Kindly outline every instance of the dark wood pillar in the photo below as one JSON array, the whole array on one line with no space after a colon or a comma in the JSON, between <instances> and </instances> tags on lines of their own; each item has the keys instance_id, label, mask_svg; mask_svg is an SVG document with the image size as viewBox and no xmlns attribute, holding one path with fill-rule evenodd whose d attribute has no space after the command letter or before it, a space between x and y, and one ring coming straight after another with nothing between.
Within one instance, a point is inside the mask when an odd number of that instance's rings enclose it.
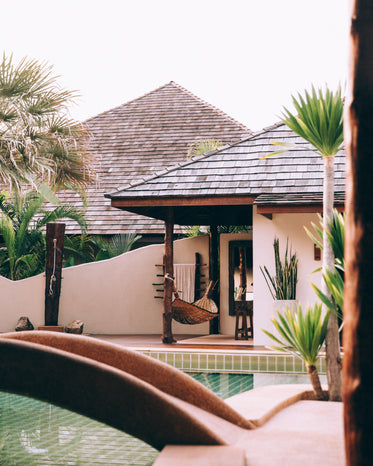
<instances>
[{"instance_id":1,"label":"dark wood pillar","mask_svg":"<svg viewBox=\"0 0 373 466\"><path fill-rule=\"evenodd\" d=\"M218 230L216 225L211 225L210 228L209 255L209 278L215 282L218 281L218 282L214 289L211 297L218 307L219 311L218 316L210 321L209 326L209 334L219 334L220 320L220 285L219 280L220 276L219 267L219 239Z\"/></svg>"},{"instance_id":2,"label":"dark wood pillar","mask_svg":"<svg viewBox=\"0 0 373 466\"><path fill-rule=\"evenodd\" d=\"M174 228L173 213L170 207L167 220L165 223L165 238L164 245L165 243L164 266L165 277L164 286L164 302L163 325L162 343L174 343L175 341L172 334L172 303L173 285L173 281L167 278L168 277L173 278L173 232Z\"/></svg>"},{"instance_id":3,"label":"dark wood pillar","mask_svg":"<svg viewBox=\"0 0 373 466\"><path fill-rule=\"evenodd\" d=\"M46 269L45 306L45 326L57 326L58 324L59 301L61 289L61 278L64 242L65 224L61 223L48 223L46 226Z\"/></svg>"},{"instance_id":4,"label":"dark wood pillar","mask_svg":"<svg viewBox=\"0 0 373 466\"><path fill-rule=\"evenodd\" d=\"M354 0L352 4L350 67L349 87L345 106L345 141L348 159L346 214L346 260L345 283L343 347L344 345L343 372L343 384L345 443L347 465L372 465L373 387L373 300L372 295L373 271L373 206L372 189L373 167L372 144L373 110L373 5L370 0Z\"/></svg>"}]
</instances>

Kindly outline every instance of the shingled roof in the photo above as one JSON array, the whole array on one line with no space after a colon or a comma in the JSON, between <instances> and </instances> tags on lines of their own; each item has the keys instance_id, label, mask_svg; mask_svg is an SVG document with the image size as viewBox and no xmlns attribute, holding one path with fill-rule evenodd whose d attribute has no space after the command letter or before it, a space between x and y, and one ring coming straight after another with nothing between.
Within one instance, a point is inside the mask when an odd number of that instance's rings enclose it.
<instances>
[{"instance_id":1,"label":"shingled roof","mask_svg":"<svg viewBox=\"0 0 373 466\"><path fill-rule=\"evenodd\" d=\"M321 157L312 150L310 145L282 123L278 123L237 143L223 147L217 150L155 174L142 182L133 183L108 195L114 201L127 200L129 205L132 199L157 199L156 204L161 199L206 197L211 196L216 198L230 196L236 200L241 196L250 197L259 205L303 205L322 204L323 176L323 162ZM345 156L342 150L335 158L335 187L337 202L342 202L345 188ZM298 145L298 148L286 153L264 159L260 158L271 153L276 149L272 142L284 142Z\"/></svg>"},{"instance_id":2,"label":"shingled roof","mask_svg":"<svg viewBox=\"0 0 373 466\"><path fill-rule=\"evenodd\" d=\"M162 234L164 230L163 223L149 218L114 209L110 205L110 200L104 198L104 193L111 192L131 182L141 180L168 166L185 161L189 146L195 141L208 138L216 139L225 144L240 140L252 133L248 128L227 115L194 95L176 83L171 82L143 96L89 119L85 122L92 135L90 150L96 156L97 185L89 188L87 193L88 201L87 214L90 219L88 231L92 234L139 233L151 233ZM76 194L69 192L61 193L61 201L81 207L81 201ZM70 234L79 232L73 222L67 221L66 232Z\"/></svg>"}]
</instances>

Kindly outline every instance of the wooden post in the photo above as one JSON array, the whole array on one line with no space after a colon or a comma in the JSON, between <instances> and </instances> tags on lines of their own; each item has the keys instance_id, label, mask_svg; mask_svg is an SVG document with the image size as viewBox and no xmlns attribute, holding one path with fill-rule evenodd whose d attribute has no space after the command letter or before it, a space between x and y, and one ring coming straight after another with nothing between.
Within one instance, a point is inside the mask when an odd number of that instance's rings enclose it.
<instances>
[{"instance_id":1,"label":"wooden post","mask_svg":"<svg viewBox=\"0 0 373 466\"><path fill-rule=\"evenodd\" d=\"M219 269L219 239L218 230L216 225L211 225L210 228L209 255L209 278L214 281L218 281L220 276ZM218 316L210 321L209 326L209 334L219 334L220 320L220 310ZM220 284L218 283L214 289L211 297L220 309Z\"/></svg>"},{"instance_id":2,"label":"wooden post","mask_svg":"<svg viewBox=\"0 0 373 466\"><path fill-rule=\"evenodd\" d=\"M64 240L65 224L61 223L48 223L46 226L46 269L45 306L45 326L57 326L58 324L59 301L61 288L61 275L63 254Z\"/></svg>"},{"instance_id":3,"label":"wooden post","mask_svg":"<svg viewBox=\"0 0 373 466\"><path fill-rule=\"evenodd\" d=\"M175 341L172 334L172 303L173 281L167 278L167 276L173 278L173 228L174 230L173 213L171 208L168 215L168 219L165 223L165 244L164 267L165 274L164 289L164 302L163 325L162 343L174 343Z\"/></svg>"},{"instance_id":4,"label":"wooden post","mask_svg":"<svg viewBox=\"0 0 373 466\"><path fill-rule=\"evenodd\" d=\"M345 258L346 262L345 279L343 348L344 346L343 371L343 390L346 464L363 466L372 464L372 440L373 400L372 396L373 378L373 365L372 361L373 347L373 303L371 290L373 281L373 218L372 185L373 169L372 144L373 111L373 5L371 0L354 0L352 4L349 87L345 106L345 142L348 158L346 213L346 249Z\"/></svg>"}]
</instances>

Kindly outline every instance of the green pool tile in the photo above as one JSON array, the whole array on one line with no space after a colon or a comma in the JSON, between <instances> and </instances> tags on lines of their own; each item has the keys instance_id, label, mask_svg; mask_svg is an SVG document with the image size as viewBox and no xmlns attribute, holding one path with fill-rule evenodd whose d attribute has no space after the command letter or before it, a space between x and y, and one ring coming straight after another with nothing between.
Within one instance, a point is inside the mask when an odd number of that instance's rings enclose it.
<instances>
[{"instance_id":1,"label":"green pool tile","mask_svg":"<svg viewBox=\"0 0 373 466\"><path fill-rule=\"evenodd\" d=\"M175 367L179 369L183 368L182 367L183 361L183 355L179 353L174 353L174 367Z\"/></svg>"},{"instance_id":2,"label":"green pool tile","mask_svg":"<svg viewBox=\"0 0 373 466\"><path fill-rule=\"evenodd\" d=\"M233 356L231 355L225 355L224 358L224 364L223 364L225 372L226 371L231 371L233 368Z\"/></svg>"},{"instance_id":3,"label":"green pool tile","mask_svg":"<svg viewBox=\"0 0 373 466\"><path fill-rule=\"evenodd\" d=\"M182 357L182 369L186 370L191 368L191 355L189 354L183 354Z\"/></svg>"},{"instance_id":4,"label":"green pool tile","mask_svg":"<svg viewBox=\"0 0 373 466\"><path fill-rule=\"evenodd\" d=\"M199 355L197 354L191 354L191 370L199 370L200 368L199 359Z\"/></svg>"},{"instance_id":5,"label":"green pool tile","mask_svg":"<svg viewBox=\"0 0 373 466\"><path fill-rule=\"evenodd\" d=\"M207 355L205 354L199 354L199 369L202 370L206 370L207 368Z\"/></svg>"}]
</instances>

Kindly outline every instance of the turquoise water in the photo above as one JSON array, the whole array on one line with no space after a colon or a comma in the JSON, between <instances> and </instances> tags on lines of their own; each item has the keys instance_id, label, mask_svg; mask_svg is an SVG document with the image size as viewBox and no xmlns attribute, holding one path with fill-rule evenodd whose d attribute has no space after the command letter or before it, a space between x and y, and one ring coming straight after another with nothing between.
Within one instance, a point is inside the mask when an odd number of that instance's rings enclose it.
<instances>
[{"instance_id":1,"label":"turquoise water","mask_svg":"<svg viewBox=\"0 0 373 466\"><path fill-rule=\"evenodd\" d=\"M9 466L74 465L151 465L158 455L158 451L141 441L122 432L80 415L40 401L16 395L0 392L0 465ZM191 375L210 389L223 399L259 386L282 383L308 383L307 375L292 375L288 376L272 374L238 374L192 373Z\"/></svg>"}]
</instances>

